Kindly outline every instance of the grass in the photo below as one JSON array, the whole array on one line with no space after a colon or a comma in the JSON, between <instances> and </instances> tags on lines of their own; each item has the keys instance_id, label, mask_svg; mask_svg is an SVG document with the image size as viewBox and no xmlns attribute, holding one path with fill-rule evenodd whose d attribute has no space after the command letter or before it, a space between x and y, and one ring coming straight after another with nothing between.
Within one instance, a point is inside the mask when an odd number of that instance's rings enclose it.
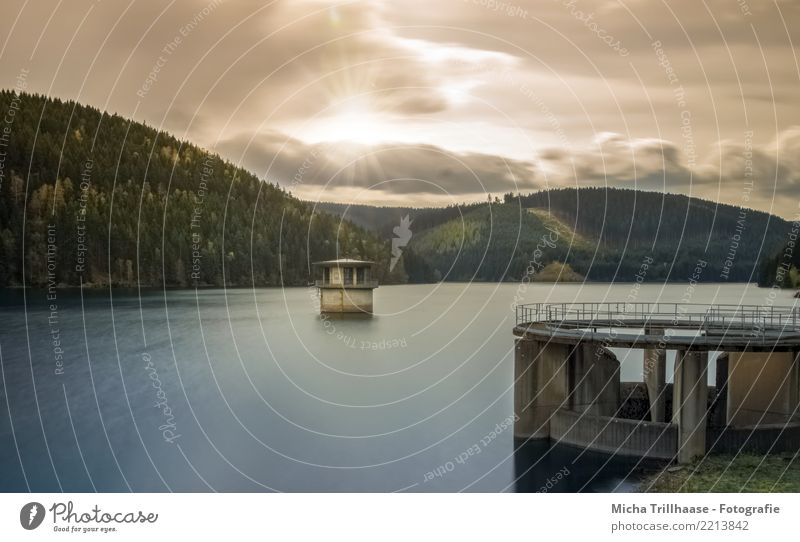
<instances>
[{"instance_id":1,"label":"grass","mask_svg":"<svg viewBox=\"0 0 800 542\"><path fill-rule=\"evenodd\" d=\"M646 478L640 485L641 491L654 492L684 492L688 493L711 492L800 492L800 457L794 457L794 454L778 454L767 456L741 454L737 456L709 456L683 467L670 466Z\"/></svg>"}]
</instances>

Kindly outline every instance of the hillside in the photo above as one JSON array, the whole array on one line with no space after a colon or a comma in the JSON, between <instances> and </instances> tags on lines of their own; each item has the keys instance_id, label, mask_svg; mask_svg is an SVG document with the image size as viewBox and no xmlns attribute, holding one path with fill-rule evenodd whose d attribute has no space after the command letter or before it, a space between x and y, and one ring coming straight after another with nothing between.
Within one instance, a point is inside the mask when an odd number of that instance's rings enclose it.
<instances>
[{"instance_id":1,"label":"hillside","mask_svg":"<svg viewBox=\"0 0 800 542\"><path fill-rule=\"evenodd\" d=\"M547 209L565 223L571 224L577 233L590 239L608 264L587 269L588 262L573 262L575 269L597 280L609 280L614 277L612 269L617 262L626 273L635 273L642 260L650 255L658 266L648 269L647 280L682 280L691 275L697 261L701 259L708 263L701 277L701 281L755 281L759 279L761 261L774 253L786 242L791 223L764 212L678 195L620 189L586 188L544 191L521 197L506 196L506 200L528 207ZM622 253L624 257L614 258Z\"/></svg>"},{"instance_id":2,"label":"hillside","mask_svg":"<svg viewBox=\"0 0 800 542\"><path fill-rule=\"evenodd\" d=\"M527 196L506 194L503 202L467 205L442 209L384 208L357 206L347 208L346 216L383 236L391 236L391 228L407 213L412 220L412 237L406 250L414 268L423 270L415 275L442 277L447 280L521 280L533 260L536 273L549 264L568 264L573 272L595 281L634 281L640 275L644 281L686 281L694 272L699 260L707 262L698 280L706 282L756 281L762 273L762 260L773 255L786 242L790 224L782 219L765 213L678 195L609 188L544 190ZM552 230L558 242L542 244ZM333 205L324 207L332 212L342 212ZM646 273L640 273L643 263L648 263Z\"/></svg>"},{"instance_id":3,"label":"hillside","mask_svg":"<svg viewBox=\"0 0 800 542\"><path fill-rule=\"evenodd\" d=\"M207 151L147 126L82 105L33 95L1 91L0 110L15 112L9 133L3 135L0 184L0 285L56 285L102 284L156 286L306 284L309 279L309 261L342 255L374 259L385 270L391 252L386 240L326 213L312 215L310 206L271 184Z\"/></svg>"},{"instance_id":4,"label":"hillside","mask_svg":"<svg viewBox=\"0 0 800 542\"><path fill-rule=\"evenodd\" d=\"M552 261L566 262L578 251L586 258L589 254L584 242L572 243L564 231L559 232L540 217L511 205L490 205L486 204L467 210L462 217L449 220L441 224L415 234L408 245L413 254L421 259L445 280L465 281L470 280L489 281L516 280L525 275L528 262L536 261L537 272ZM537 256L537 250L541 252L542 256Z\"/></svg>"}]
</instances>

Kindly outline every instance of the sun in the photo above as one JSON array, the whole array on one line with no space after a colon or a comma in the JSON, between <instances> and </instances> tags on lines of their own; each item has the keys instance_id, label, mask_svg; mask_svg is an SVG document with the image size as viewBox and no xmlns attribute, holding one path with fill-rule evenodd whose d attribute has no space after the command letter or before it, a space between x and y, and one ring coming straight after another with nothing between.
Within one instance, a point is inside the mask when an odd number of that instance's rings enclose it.
<instances>
[{"instance_id":1,"label":"sun","mask_svg":"<svg viewBox=\"0 0 800 542\"><path fill-rule=\"evenodd\" d=\"M361 96L356 96L343 100L337 104L325 115L310 123L303 132L303 139L313 143L324 142L348 142L368 144L384 139L391 130L389 123L382 115L371 108L368 98Z\"/></svg>"}]
</instances>

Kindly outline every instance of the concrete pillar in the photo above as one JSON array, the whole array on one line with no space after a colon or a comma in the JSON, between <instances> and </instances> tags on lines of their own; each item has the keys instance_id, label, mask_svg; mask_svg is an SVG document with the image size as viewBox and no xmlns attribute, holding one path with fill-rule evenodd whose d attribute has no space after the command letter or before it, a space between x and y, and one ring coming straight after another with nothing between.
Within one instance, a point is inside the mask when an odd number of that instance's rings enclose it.
<instances>
[{"instance_id":1,"label":"concrete pillar","mask_svg":"<svg viewBox=\"0 0 800 542\"><path fill-rule=\"evenodd\" d=\"M798 399L800 382L797 352L729 352L727 398L727 424L736 427L746 427L761 424L780 424L798 420Z\"/></svg>"},{"instance_id":2,"label":"concrete pillar","mask_svg":"<svg viewBox=\"0 0 800 542\"><path fill-rule=\"evenodd\" d=\"M589 344L579 344L572 351L568 370L569 398L569 408L576 411L605 416L613 416L617 413L620 397L620 364L616 357L608 350L599 345Z\"/></svg>"},{"instance_id":3,"label":"concrete pillar","mask_svg":"<svg viewBox=\"0 0 800 542\"><path fill-rule=\"evenodd\" d=\"M648 393L649 406L650 410L650 420L653 422L664 422L666 413L666 350L662 348L649 348L644 350L643 371L643 380Z\"/></svg>"},{"instance_id":4,"label":"concrete pillar","mask_svg":"<svg viewBox=\"0 0 800 542\"><path fill-rule=\"evenodd\" d=\"M514 410L517 417L514 428L514 437L519 438L549 438L549 422L555 410L566 405L567 389L566 369L571 346L525 339L516 339L515 344L515 375Z\"/></svg>"},{"instance_id":5,"label":"concrete pillar","mask_svg":"<svg viewBox=\"0 0 800 542\"><path fill-rule=\"evenodd\" d=\"M673 391L673 423L678 424L678 463L690 463L694 458L705 455L706 441L706 422L708 391L707 379L708 353L695 351L677 351L676 356Z\"/></svg>"},{"instance_id":6,"label":"concrete pillar","mask_svg":"<svg viewBox=\"0 0 800 542\"><path fill-rule=\"evenodd\" d=\"M536 371L533 363L538 353L538 342L524 339L515 339L514 409L515 415L514 436L520 438L537 438L533 408L531 408L535 397L536 380Z\"/></svg>"},{"instance_id":7,"label":"concrete pillar","mask_svg":"<svg viewBox=\"0 0 800 542\"><path fill-rule=\"evenodd\" d=\"M710 421L713 426L720 427L727 425L727 406L728 384L729 368L728 370L729 356L727 352L722 352L716 359L716 379L715 383L716 389L716 395L714 401L711 406Z\"/></svg>"},{"instance_id":8,"label":"concrete pillar","mask_svg":"<svg viewBox=\"0 0 800 542\"><path fill-rule=\"evenodd\" d=\"M800 421L800 350L795 350L791 353L793 363L790 370L791 372L788 379L787 378L788 384L789 403L791 410L791 418L789 421L795 422Z\"/></svg>"}]
</instances>

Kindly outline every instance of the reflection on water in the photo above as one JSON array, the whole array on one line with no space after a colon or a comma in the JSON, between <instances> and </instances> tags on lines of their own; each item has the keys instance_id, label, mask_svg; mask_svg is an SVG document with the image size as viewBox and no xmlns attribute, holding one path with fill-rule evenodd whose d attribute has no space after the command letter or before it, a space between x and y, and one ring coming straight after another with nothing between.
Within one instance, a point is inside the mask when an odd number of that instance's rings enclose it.
<instances>
[{"instance_id":1,"label":"reflection on water","mask_svg":"<svg viewBox=\"0 0 800 542\"><path fill-rule=\"evenodd\" d=\"M516 491L521 492L561 493L576 492L615 492L635 490L640 469L652 468L658 464L652 461L642 462L631 458L615 457L563 445L554 445L547 441L536 440L525 443L518 442L515 457Z\"/></svg>"},{"instance_id":2,"label":"reflection on water","mask_svg":"<svg viewBox=\"0 0 800 542\"><path fill-rule=\"evenodd\" d=\"M410 286L383 286L375 291L375 317L320 318L313 288L147 292L60 292L50 301L40 292L3 291L0 301L0 363L2 382L0 408L0 490L69 491L395 491L535 491L562 472L552 491L606 491L631 488L619 482L631 471L627 461L537 442L516 450L511 428L502 426L513 413L513 300L521 292L527 302L625 299L631 285L531 285L522 293L516 284L447 284ZM694 302L763 304L767 291L728 284L698 286L693 293ZM643 285L638 292L638 301L678 301L685 295L683 285ZM621 353L623 381L640 379L641 355Z\"/></svg>"}]
</instances>

